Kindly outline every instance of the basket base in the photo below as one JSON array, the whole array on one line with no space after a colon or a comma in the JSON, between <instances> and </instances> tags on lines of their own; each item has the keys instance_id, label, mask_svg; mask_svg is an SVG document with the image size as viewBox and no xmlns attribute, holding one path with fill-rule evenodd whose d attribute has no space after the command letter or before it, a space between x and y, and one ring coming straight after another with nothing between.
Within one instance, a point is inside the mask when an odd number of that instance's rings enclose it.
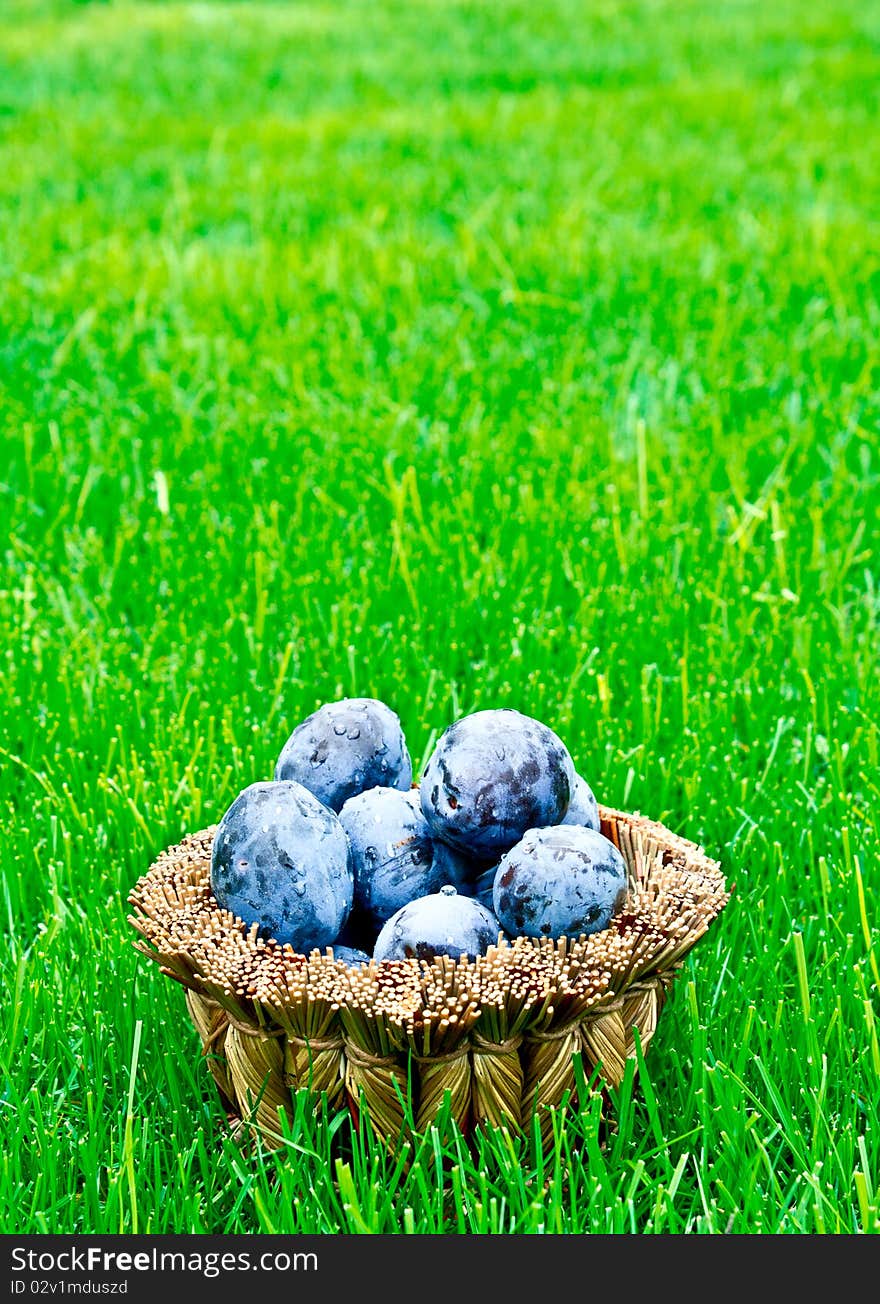
<instances>
[{"instance_id":1,"label":"basket base","mask_svg":"<svg viewBox=\"0 0 880 1304\"><path fill-rule=\"evenodd\" d=\"M589 1084L596 1076L603 1094L621 1084L629 1061L636 1058L636 1037L645 1053L654 1035L673 975L668 971L630 986L625 993L601 1003L572 1027L523 1035L514 1048L472 1037L459 1050L456 1079L448 1086L449 1064L443 1061L372 1057L372 1072L390 1073L399 1086L392 1109L381 1103L387 1083L370 1082L342 1038L333 1050L337 1060L334 1080L322 1087L297 1081L285 1069L283 1038L251 1029L244 1033L220 1004L188 991L187 1005L233 1131L240 1133L255 1125L270 1149L285 1144L278 1111L293 1119L293 1092L303 1089L313 1096L316 1109L326 1100L334 1108L344 1103L360 1126L360 1101L365 1098L372 1124L392 1144L411 1131L424 1132L446 1108L464 1135L485 1124L523 1130L537 1115L545 1140L553 1128L552 1112L565 1102L578 1100L578 1079Z\"/></svg>"}]
</instances>

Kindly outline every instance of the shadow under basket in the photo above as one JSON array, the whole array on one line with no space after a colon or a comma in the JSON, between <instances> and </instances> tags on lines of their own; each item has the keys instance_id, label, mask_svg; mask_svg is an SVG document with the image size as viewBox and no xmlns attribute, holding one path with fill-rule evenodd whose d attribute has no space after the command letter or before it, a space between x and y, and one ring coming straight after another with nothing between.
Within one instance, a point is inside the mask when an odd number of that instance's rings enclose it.
<instances>
[{"instance_id":1,"label":"shadow under basket","mask_svg":"<svg viewBox=\"0 0 880 1304\"><path fill-rule=\"evenodd\" d=\"M628 866L629 888L624 905L606 930L580 939L501 941L478 960L390 961L349 970L328 951L299 955L290 946L263 939L215 902L209 882L213 827L194 834L163 853L130 893L131 923L142 936L137 948L185 987L188 1010L203 1044L207 1064L232 1115L255 1124L270 1147L283 1142L280 1112L292 1114L291 1092L305 1089L334 1107L368 1112L373 1129L393 1144L412 1121L420 1132L437 1118L447 1099L451 1115L465 1133L481 1123L528 1126L536 1111L545 1136L552 1125L550 1110L576 1091L576 1056L582 1056L584 1081L597 1069L607 1085L619 1086L638 1039L646 1051L676 969L730 898L720 866L695 845L648 818L600 807L601 831L618 846Z\"/></svg>"}]
</instances>

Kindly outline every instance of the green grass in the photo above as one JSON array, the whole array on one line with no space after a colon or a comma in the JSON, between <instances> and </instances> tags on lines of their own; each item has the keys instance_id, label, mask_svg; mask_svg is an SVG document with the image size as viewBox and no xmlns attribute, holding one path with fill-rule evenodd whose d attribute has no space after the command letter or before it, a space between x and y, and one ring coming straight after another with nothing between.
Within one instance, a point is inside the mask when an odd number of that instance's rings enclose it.
<instances>
[{"instance_id":1,"label":"green grass","mask_svg":"<svg viewBox=\"0 0 880 1304\"><path fill-rule=\"evenodd\" d=\"M876 166L880 25L876 5L700 0L271 4L39 4L10 0L0 15L0 502L0 795L4 922L0 1201L7 1231L878 1231L880 1103L878 976L878 523L880 503L880 180ZM476 1153L432 1134L399 1166L340 1117L315 1121L299 1106L283 1155L243 1154L229 1141L178 990L131 950L125 893L161 847L218 818L238 788L267 775L289 728L320 701L353 693L383 696L400 712L416 759L455 714L510 703L556 726L603 801L652 814L720 856L737 890L729 909L683 970L638 1084L627 1081L604 1131L593 1108L561 1118L551 1147L499 1133L480 1138Z\"/></svg>"}]
</instances>

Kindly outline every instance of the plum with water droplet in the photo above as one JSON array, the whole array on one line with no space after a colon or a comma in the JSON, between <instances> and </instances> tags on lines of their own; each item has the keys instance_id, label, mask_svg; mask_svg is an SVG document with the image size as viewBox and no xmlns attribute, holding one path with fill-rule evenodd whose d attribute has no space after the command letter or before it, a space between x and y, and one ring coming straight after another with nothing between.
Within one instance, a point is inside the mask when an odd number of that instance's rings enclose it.
<instances>
[{"instance_id":1,"label":"plum with water droplet","mask_svg":"<svg viewBox=\"0 0 880 1304\"><path fill-rule=\"evenodd\" d=\"M498 941L501 930L496 917L476 900L458 894L453 886L447 885L438 893L425 896L404 906L385 923L376 942L373 958L378 961L413 958L429 961L442 954L457 959L464 954L473 960Z\"/></svg>"},{"instance_id":2,"label":"plum with water droplet","mask_svg":"<svg viewBox=\"0 0 880 1304\"><path fill-rule=\"evenodd\" d=\"M323 705L293 730L282 750L275 768L275 780L296 780L336 813L350 797L376 786L408 790L412 781L412 766L399 719L390 708L378 700L369 698L351 698Z\"/></svg>"},{"instance_id":3,"label":"plum with water droplet","mask_svg":"<svg viewBox=\"0 0 880 1304\"><path fill-rule=\"evenodd\" d=\"M340 810L339 819L349 838L355 883L355 901L357 909L379 926L404 905L416 898L433 893L452 880L451 875L463 873L455 853L439 847L433 840L415 795L388 788L376 787L351 797Z\"/></svg>"},{"instance_id":4,"label":"plum with water droplet","mask_svg":"<svg viewBox=\"0 0 880 1304\"><path fill-rule=\"evenodd\" d=\"M347 836L336 815L294 780L253 783L236 797L222 818L214 838L210 876L212 890L219 905L240 917L246 925L258 924L261 936L290 944L301 953L326 946L336 938L349 913L353 898L353 880Z\"/></svg>"},{"instance_id":5,"label":"plum with water droplet","mask_svg":"<svg viewBox=\"0 0 880 1304\"><path fill-rule=\"evenodd\" d=\"M475 712L445 729L426 767L421 786L421 808L434 835L453 847L478 859L489 860L516 844L528 828L559 824L568 809L575 784L575 768L566 747L554 732L540 722L509 708Z\"/></svg>"},{"instance_id":6,"label":"plum with water droplet","mask_svg":"<svg viewBox=\"0 0 880 1304\"><path fill-rule=\"evenodd\" d=\"M615 845L598 832L578 824L530 829L520 841L500 859L494 882L493 903L498 920L511 935L555 938L588 935L607 927L613 915L623 903L627 889L627 865Z\"/></svg>"}]
</instances>

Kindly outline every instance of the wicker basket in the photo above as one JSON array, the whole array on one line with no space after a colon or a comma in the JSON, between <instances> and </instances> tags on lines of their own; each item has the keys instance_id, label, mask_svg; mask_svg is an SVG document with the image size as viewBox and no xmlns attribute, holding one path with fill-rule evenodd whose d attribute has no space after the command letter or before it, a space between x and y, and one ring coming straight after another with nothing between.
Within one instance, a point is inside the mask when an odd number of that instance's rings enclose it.
<instances>
[{"instance_id":1,"label":"wicker basket","mask_svg":"<svg viewBox=\"0 0 880 1304\"><path fill-rule=\"evenodd\" d=\"M291 1092L304 1088L333 1107L366 1108L374 1128L392 1143L412 1124L422 1131L446 1105L464 1132L481 1123L526 1126L536 1111L545 1134L552 1124L549 1111L575 1092L578 1053L588 1079L596 1067L608 1085L619 1085L638 1038L647 1049L675 969L730 898L720 867L697 846L644 817L600 807L602 832L617 845L628 865L629 889L624 907L607 930L579 940L501 942L478 960L396 961L349 970L329 952L303 956L258 934L215 903L208 878L214 828L195 834L162 854L132 891L130 921L144 939L135 945L185 987L188 1010L202 1041L209 1068L232 1114L256 1125L270 1146L282 1142L281 1112L291 1114Z\"/></svg>"}]
</instances>

